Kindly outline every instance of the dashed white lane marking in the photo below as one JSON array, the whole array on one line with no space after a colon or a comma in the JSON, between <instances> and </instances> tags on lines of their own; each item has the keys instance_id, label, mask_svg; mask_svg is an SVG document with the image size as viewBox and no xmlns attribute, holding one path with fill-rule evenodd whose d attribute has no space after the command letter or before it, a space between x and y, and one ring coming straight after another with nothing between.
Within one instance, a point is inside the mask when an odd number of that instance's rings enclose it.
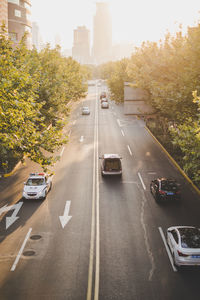
<instances>
[{"instance_id":1,"label":"dashed white lane marking","mask_svg":"<svg viewBox=\"0 0 200 300\"><path fill-rule=\"evenodd\" d=\"M153 175L157 174L155 173L157 172L148 172L148 174Z\"/></svg>"},{"instance_id":2,"label":"dashed white lane marking","mask_svg":"<svg viewBox=\"0 0 200 300\"><path fill-rule=\"evenodd\" d=\"M138 172L138 175L144 190L146 190L146 187L143 181L141 174Z\"/></svg>"},{"instance_id":3,"label":"dashed white lane marking","mask_svg":"<svg viewBox=\"0 0 200 300\"><path fill-rule=\"evenodd\" d=\"M64 146L61 151L60 156L61 158L63 154L65 149L65 146Z\"/></svg>"},{"instance_id":4,"label":"dashed white lane marking","mask_svg":"<svg viewBox=\"0 0 200 300\"><path fill-rule=\"evenodd\" d=\"M127 145L128 150L131 156L133 155L129 145Z\"/></svg>"},{"instance_id":5,"label":"dashed white lane marking","mask_svg":"<svg viewBox=\"0 0 200 300\"><path fill-rule=\"evenodd\" d=\"M122 135L125 136L124 132L123 131L122 129L121 131Z\"/></svg>"},{"instance_id":6,"label":"dashed white lane marking","mask_svg":"<svg viewBox=\"0 0 200 300\"><path fill-rule=\"evenodd\" d=\"M30 228L21 247L15 260L12 266L10 271L14 271L18 263L22 253L24 249L28 239L29 239L32 229L33 228Z\"/></svg>"},{"instance_id":7,"label":"dashed white lane marking","mask_svg":"<svg viewBox=\"0 0 200 300\"><path fill-rule=\"evenodd\" d=\"M166 240L165 236L161 227L158 227L159 231L165 247L170 261L172 267L174 272L177 272L177 270L175 266L174 265L172 256L168 246Z\"/></svg>"},{"instance_id":8,"label":"dashed white lane marking","mask_svg":"<svg viewBox=\"0 0 200 300\"><path fill-rule=\"evenodd\" d=\"M68 134L69 139L71 135L71 129Z\"/></svg>"},{"instance_id":9,"label":"dashed white lane marking","mask_svg":"<svg viewBox=\"0 0 200 300\"><path fill-rule=\"evenodd\" d=\"M79 141L82 142L83 142L84 138L84 136L81 136Z\"/></svg>"},{"instance_id":10,"label":"dashed white lane marking","mask_svg":"<svg viewBox=\"0 0 200 300\"><path fill-rule=\"evenodd\" d=\"M119 127L122 127L119 119L117 119L117 124L118 122Z\"/></svg>"},{"instance_id":11,"label":"dashed white lane marking","mask_svg":"<svg viewBox=\"0 0 200 300\"><path fill-rule=\"evenodd\" d=\"M76 124L76 120L74 120L73 123L74 126Z\"/></svg>"}]
</instances>

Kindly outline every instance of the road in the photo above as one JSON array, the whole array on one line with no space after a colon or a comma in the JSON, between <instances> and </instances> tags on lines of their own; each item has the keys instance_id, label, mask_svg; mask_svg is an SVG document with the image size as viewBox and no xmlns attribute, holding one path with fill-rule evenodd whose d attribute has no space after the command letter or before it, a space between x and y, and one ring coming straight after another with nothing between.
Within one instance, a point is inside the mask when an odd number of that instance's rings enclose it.
<instances>
[{"instance_id":1,"label":"road","mask_svg":"<svg viewBox=\"0 0 200 300\"><path fill-rule=\"evenodd\" d=\"M110 109L100 109L99 94L104 87L90 86L87 98L72 111L69 127L70 138L69 143L60 149L60 160L54 168L53 186L45 201L21 200L21 193L24 182L31 171L36 171L38 167L34 164L23 165L12 177L1 179L0 188L0 299L59 299L87 299L152 300L199 299L200 288L199 284L200 268L190 268L179 272L170 260L170 254L165 244L166 228L175 225L200 225L200 198L174 166L145 128L145 123L134 116L124 116L122 106L110 103ZM160 176L169 176L175 178L181 183L182 199L176 202L157 204L150 193L149 186L151 180ZM122 156L123 178L102 178L100 174L99 156L105 153L117 153ZM91 113L88 117L80 114L82 105L90 107ZM6 229L8 218L14 214L18 218ZM69 216L67 224L62 225L59 218L65 215Z\"/></svg>"}]
</instances>

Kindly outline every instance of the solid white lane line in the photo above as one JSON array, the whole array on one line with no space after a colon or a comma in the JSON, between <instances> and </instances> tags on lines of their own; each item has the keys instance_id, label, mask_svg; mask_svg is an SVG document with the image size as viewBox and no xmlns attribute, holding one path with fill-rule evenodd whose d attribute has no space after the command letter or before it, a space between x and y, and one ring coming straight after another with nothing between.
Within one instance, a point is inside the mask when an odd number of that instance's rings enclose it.
<instances>
[{"instance_id":1,"label":"solid white lane line","mask_svg":"<svg viewBox=\"0 0 200 300\"><path fill-rule=\"evenodd\" d=\"M174 265L172 256L168 246L166 240L165 236L161 227L158 227L159 231L165 247L169 258L171 264L174 271L175 272L177 272L177 270L175 266Z\"/></svg>"},{"instance_id":2,"label":"solid white lane line","mask_svg":"<svg viewBox=\"0 0 200 300\"><path fill-rule=\"evenodd\" d=\"M121 131L122 135L125 136L124 132L123 131L122 129Z\"/></svg>"},{"instance_id":3,"label":"solid white lane line","mask_svg":"<svg viewBox=\"0 0 200 300\"><path fill-rule=\"evenodd\" d=\"M138 171L138 175L144 190L146 190L146 187L144 183L140 173Z\"/></svg>"},{"instance_id":4,"label":"solid white lane line","mask_svg":"<svg viewBox=\"0 0 200 300\"><path fill-rule=\"evenodd\" d=\"M30 228L21 247L15 260L12 266L10 271L14 271L18 263L22 253L24 249L28 239L29 239L32 229L33 228Z\"/></svg>"},{"instance_id":5,"label":"solid white lane line","mask_svg":"<svg viewBox=\"0 0 200 300\"><path fill-rule=\"evenodd\" d=\"M128 150L131 156L132 156L132 152L129 145L127 145Z\"/></svg>"},{"instance_id":6,"label":"solid white lane line","mask_svg":"<svg viewBox=\"0 0 200 300\"><path fill-rule=\"evenodd\" d=\"M99 296L99 278L100 270L99 272L100 266L100 240L99 233L100 235L99 222L99 179L98 163L99 159L98 154L98 103L97 92L96 95L95 117L94 136L94 141L93 164L93 180L92 203L92 207L91 228L90 251L89 256L89 260L88 281L87 296L87 300L92 300L93 282L94 284L94 300L98 300ZM95 246L95 237L96 239L96 247ZM95 277L93 281L93 279L93 273ZM94 264L94 258L96 263Z\"/></svg>"},{"instance_id":7,"label":"solid white lane line","mask_svg":"<svg viewBox=\"0 0 200 300\"><path fill-rule=\"evenodd\" d=\"M65 149L65 146L64 146L61 151L60 156L61 158L63 154Z\"/></svg>"}]
</instances>

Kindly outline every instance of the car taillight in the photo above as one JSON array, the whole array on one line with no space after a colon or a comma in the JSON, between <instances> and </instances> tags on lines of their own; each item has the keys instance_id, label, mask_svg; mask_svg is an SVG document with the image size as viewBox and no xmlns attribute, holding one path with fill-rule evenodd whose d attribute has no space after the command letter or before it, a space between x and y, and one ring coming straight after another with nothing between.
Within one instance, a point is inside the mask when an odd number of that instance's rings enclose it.
<instances>
[{"instance_id":1,"label":"car taillight","mask_svg":"<svg viewBox=\"0 0 200 300\"><path fill-rule=\"evenodd\" d=\"M165 195L167 193L165 191L159 190L159 192L161 195Z\"/></svg>"},{"instance_id":2,"label":"car taillight","mask_svg":"<svg viewBox=\"0 0 200 300\"><path fill-rule=\"evenodd\" d=\"M182 257L187 257L190 256L179 251L177 251L178 255Z\"/></svg>"}]
</instances>

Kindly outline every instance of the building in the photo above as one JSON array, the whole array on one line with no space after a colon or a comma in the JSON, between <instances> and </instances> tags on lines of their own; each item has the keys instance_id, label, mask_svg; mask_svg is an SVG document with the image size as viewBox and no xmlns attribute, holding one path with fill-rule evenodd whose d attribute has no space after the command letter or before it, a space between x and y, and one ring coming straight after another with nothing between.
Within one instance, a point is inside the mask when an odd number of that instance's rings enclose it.
<instances>
[{"instance_id":1,"label":"building","mask_svg":"<svg viewBox=\"0 0 200 300\"><path fill-rule=\"evenodd\" d=\"M34 47L38 50L40 49L40 38L39 27L37 23L36 22L32 22L32 42Z\"/></svg>"},{"instance_id":2,"label":"building","mask_svg":"<svg viewBox=\"0 0 200 300\"><path fill-rule=\"evenodd\" d=\"M27 43L27 48L30 49L32 48L32 35L31 30L32 26L31 21L31 1L29 0L8 0L8 31L9 35L15 46L19 43L25 32L27 33L27 40L26 45Z\"/></svg>"},{"instance_id":3,"label":"building","mask_svg":"<svg viewBox=\"0 0 200 300\"><path fill-rule=\"evenodd\" d=\"M77 60L79 63L84 64L88 64L90 61L90 31L84 26L80 26L75 29L74 32L74 41L72 51L72 55L73 59Z\"/></svg>"},{"instance_id":4,"label":"building","mask_svg":"<svg viewBox=\"0 0 200 300\"><path fill-rule=\"evenodd\" d=\"M0 25L1 27L4 23L7 29L8 27L8 5L7 0L0 0Z\"/></svg>"},{"instance_id":5,"label":"building","mask_svg":"<svg viewBox=\"0 0 200 300\"><path fill-rule=\"evenodd\" d=\"M112 57L112 30L111 17L108 4L103 2L99 2L97 3L96 4L96 15L94 16L93 25L93 47L92 54L94 62L94 63L99 64L103 63L110 60Z\"/></svg>"}]
</instances>

